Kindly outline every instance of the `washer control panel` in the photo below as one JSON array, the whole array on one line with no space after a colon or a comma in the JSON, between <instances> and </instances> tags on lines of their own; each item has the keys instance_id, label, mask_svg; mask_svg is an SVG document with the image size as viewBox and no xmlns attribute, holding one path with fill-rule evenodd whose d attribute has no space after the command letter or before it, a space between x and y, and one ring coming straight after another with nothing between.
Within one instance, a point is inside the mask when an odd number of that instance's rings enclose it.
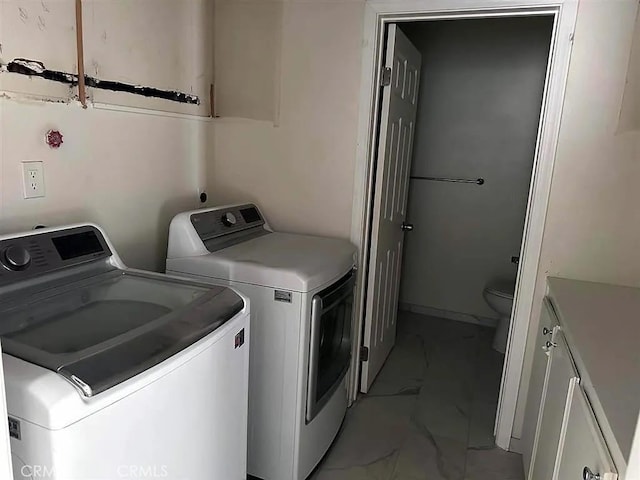
<instances>
[{"instance_id":1,"label":"washer control panel","mask_svg":"<svg viewBox=\"0 0 640 480\"><path fill-rule=\"evenodd\" d=\"M95 260L110 257L111 252L99 230L92 226L84 226L52 232L34 233L30 235L0 241L0 285L23 280L43 274Z\"/></svg>"},{"instance_id":2,"label":"washer control panel","mask_svg":"<svg viewBox=\"0 0 640 480\"><path fill-rule=\"evenodd\" d=\"M237 223L237 219L234 213L232 212L226 212L221 218L222 224L227 227L232 227L236 225Z\"/></svg>"},{"instance_id":3,"label":"washer control panel","mask_svg":"<svg viewBox=\"0 0 640 480\"><path fill-rule=\"evenodd\" d=\"M5 267L13 271L25 270L31 264L31 255L28 249L21 245L10 245L3 249L0 260Z\"/></svg>"},{"instance_id":4,"label":"washer control panel","mask_svg":"<svg viewBox=\"0 0 640 480\"><path fill-rule=\"evenodd\" d=\"M251 204L230 207L209 209L191 215L190 219L195 230L209 251L215 251L248 239L253 236L269 233L264 227L265 222L256 206Z\"/></svg>"}]
</instances>

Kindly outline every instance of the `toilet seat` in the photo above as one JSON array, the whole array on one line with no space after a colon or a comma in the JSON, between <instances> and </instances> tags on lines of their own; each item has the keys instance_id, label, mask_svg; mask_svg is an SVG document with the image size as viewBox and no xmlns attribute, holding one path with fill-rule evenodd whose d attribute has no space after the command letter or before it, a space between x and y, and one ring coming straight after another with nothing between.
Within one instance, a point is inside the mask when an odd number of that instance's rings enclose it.
<instances>
[{"instance_id":1,"label":"toilet seat","mask_svg":"<svg viewBox=\"0 0 640 480\"><path fill-rule=\"evenodd\" d=\"M487 293L503 298L513 300L514 296L515 289L515 285L511 283L503 282L505 283L498 283L490 285L485 289Z\"/></svg>"},{"instance_id":2,"label":"toilet seat","mask_svg":"<svg viewBox=\"0 0 640 480\"><path fill-rule=\"evenodd\" d=\"M504 354L506 350L509 332L513 303L515 287L515 279L513 280L498 280L488 284L484 290L483 295L487 303L499 316L497 323L496 331L493 342L493 348L497 351Z\"/></svg>"}]
</instances>

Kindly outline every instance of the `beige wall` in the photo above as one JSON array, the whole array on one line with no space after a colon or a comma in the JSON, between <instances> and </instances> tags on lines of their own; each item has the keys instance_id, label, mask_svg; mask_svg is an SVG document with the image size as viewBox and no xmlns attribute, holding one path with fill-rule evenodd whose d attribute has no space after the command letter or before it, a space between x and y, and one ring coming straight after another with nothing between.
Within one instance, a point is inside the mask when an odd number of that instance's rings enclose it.
<instances>
[{"instance_id":1,"label":"beige wall","mask_svg":"<svg viewBox=\"0 0 640 480\"><path fill-rule=\"evenodd\" d=\"M101 79L182 92L200 97L200 105L181 103L102 89L86 88L90 102L137 107L149 110L166 111L201 116L210 116L210 93L213 76L213 0L137 0L132 2L105 0L83 0L83 33L85 74ZM4 65L17 57L43 62L47 69L76 74L77 68L75 0L0 0L0 61ZM4 72L0 77L0 89L45 98L67 99L78 96L77 88L53 82Z\"/></svg>"},{"instance_id":2,"label":"beige wall","mask_svg":"<svg viewBox=\"0 0 640 480\"><path fill-rule=\"evenodd\" d=\"M200 121L92 109L84 110L75 105L15 101L4 99L0 101L0 190L0 233L30 229L37 224L52 226L74 222L89 221L98 223L105 228L125 262L132 266L159 270L164 268L168 224L173 214L198 206L197 191L203 176L203 162L208 124ZM23 200L21 162L27 160L43 160L46 192L46 198ZM64 136L64 143L59 150L51 150L44 142L44 134L50 128L60 129Z\"/></svg>"},{"instance_id":3,"label":"beige wall","mask_svg":"<svg viewBox=\"0 0 640 480\"><path fill-rule=\"evenodd\" d=\"M48 81L2 72L0 76L0 232L5 233L32 228L36 224L55 225L85 221L97 222L105 228L125 262L132 266L162 270L164 263L168 223L174 213L198 206L198 189L203 187L210 123L191 117L169 117L156 110L175 110L173 102L164 101L138 102L138 97L122 93L101 95L101 102L128 105L145 105L155 110L143 109L134 111L96 109L91 106L84 111L75 100L77 89ZM198 14L209 0L189 0L178 6L173 0L144 0L137 3L85 0L86 68L90 75L166 88L178 88L199 93L208 87L212 61L206 52L210 50ZM48 68L76 72L74 0L0 0L0 61L5 64L17 56L43 61ZM46 197L39 199L23 199L21 161L43 161ZM64 135L64 145L58 150L51 150L44 142L45 131L58 128ZM144 10L152 4L153 13ZM205 97L204 108L208 110L208 101ZM191 112L203 114L198 108Z\"/></svg>"},{"instance_id":4,"label":"beige wall","mask_svg":"<svg viewBox=\"0 0 640 480\"><path fill-rule=\"evenodd\" d=\"M529 334L530 344L534 343L546 276L555 276L635 286L640 286L640 208L640 130L617 133L638 2L634 0L582 0L579 9L572 56L540 263L536 296ZM521 385L514 437L520 438L527 390L526 383ZM523 382L527 382L533 353L530 348L525 359Z\"/></svg>"},{"instance_id":5,"label":"beige wall","mask_svg":"<svg viewBox=\"0 0 640 480\"><path fill-rule=\"evenodd\" d=\"M199 96L201 103L197 106L100 89L89 89L89 94L95 102L204 116L210 116L210 93L213 76L213 0L136 0L132 1L94 0L82 0L83 8L84 65L87 74L101 79L117 81L169 90L174 90ZM55 0L60 3L70 0Z\"/></svg>"},{"instance_id":6,"label":"beige wall","mask_svg":"<svg viewBox=\"0 0 640 480\"><path fill-rule=\"evenodd\" d=\"M278 79L281 93L279 123L276 127L273 122L223 118L215 121L213 140L213 155L208 164L208 185L211 205L248 200L260 203L273 227L282 230L350 237L351 210L358 116L358 101L360 81L362 24L364 3L360 1L319 1L310 2L284 2L282 25L281 74Z\"/></svg>"},{"instance_id":7,"label":"beige wall","mask_svg":"<svg viewBox=\"0 0 640 480\"><path fill-rule=\"evenodd\" d=\"M214 0L215 30L214 52L215 62L215 115L225 117L239 117L258 120L276 121L278 113L280 66L283 8L283 0Z\"/></svg>"},{"instance_id":8,"label":"beige wall","mask_svg":"<svg viewBox=\"0 0 640 480\"><path fill-rule=\"evenodd\" d=\"M636 19L634 36L625 87L623 106L620 117L618 132L624 132L636 130L640 130L640 9Z\"/></svg>"}]
</instances>

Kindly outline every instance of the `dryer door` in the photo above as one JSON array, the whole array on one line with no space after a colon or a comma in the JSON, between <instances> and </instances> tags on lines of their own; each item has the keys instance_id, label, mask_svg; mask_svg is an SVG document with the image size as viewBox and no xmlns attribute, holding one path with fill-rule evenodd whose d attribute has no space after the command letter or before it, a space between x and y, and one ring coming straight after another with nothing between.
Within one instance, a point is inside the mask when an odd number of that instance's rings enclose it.
<instances>
[{"instance_id":1,"label":"dryer door","mask_svg":"<svg viewBox=\"0 0 640 480\"><path fill-rule=\"evenodd\" d=\"M355 275L353 271L332 285L313 297L312 303L310 348L306 419L307 424L314 418L341 383L350 365L351 353L351 328L353 309Z\"/></svg>"}]
</instances>

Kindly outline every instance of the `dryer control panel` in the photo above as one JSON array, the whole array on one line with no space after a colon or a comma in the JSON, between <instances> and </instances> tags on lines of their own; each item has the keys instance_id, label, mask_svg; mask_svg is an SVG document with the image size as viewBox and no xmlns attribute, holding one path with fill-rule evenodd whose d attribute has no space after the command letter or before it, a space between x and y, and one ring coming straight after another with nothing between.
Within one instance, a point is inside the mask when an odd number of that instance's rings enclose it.
<instances>
[{"instance_id":1,"label":"dryer control panel","mask_svg":"<svg viewBox=\"0 0 640 480\"><path fill-rule=\"evenodd\" d=\"M269 233L264 227L265 222L256 206L251 204L213 209L192 214L190 218L192 225L208 250L212 252L246 241L251 238Z\"/></svg>"},{"instance_id":2,"label":"dryer control panel","mask_svg":"<svg viewBox=\"0 0 640 480\"><path fill-rule=\"evenodd\" d=\"M25 280L31 277L41 275L87 262L110 257L112 254L102 234L92 226L88 225L54 232L42 232L34 231L33 234L0 241L0 285Z\"/></svg>"}]
</instances>

